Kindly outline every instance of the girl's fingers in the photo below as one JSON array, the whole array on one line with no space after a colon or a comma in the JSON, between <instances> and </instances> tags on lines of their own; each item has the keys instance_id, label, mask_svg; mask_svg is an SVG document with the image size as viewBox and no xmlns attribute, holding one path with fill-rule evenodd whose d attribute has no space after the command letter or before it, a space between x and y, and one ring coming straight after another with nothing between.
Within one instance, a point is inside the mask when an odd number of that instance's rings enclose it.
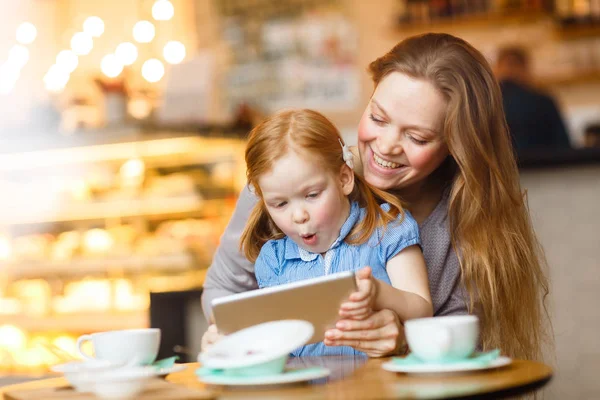
<instances>
[{"instance_id":1,"label":"girl's fingers","mask_svg":"<svg viewBox=\"0 0 600 400\"><path fill-rule=\"evenodd\" d=\"M366 316L370 315L371 311L369 308L365 307L362 308L354 310L340 310L339 315L344 318L349 318L356 319L357 317ZM359 319L363 319L365 318L361 318Z\"/></svg>"},{"instance_id":2,"label":"girl's fingers","mask_svg":"<svg viewBox=\"0 0 600 400\"><path fill-rule=\"evenodd\" d=\"M348 302L344 303L340 306L340 310L344 310L348 311L366 307L370 305L370 303L367 299L362 301L356 302Z\"/></svg>"}]
</instances>

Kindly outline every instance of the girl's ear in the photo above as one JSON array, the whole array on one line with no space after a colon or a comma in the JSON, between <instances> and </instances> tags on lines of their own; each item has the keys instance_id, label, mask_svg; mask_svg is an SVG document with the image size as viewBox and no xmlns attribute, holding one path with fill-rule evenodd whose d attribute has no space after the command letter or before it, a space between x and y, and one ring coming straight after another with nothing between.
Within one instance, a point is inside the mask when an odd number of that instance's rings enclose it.
<instances>
[{"instance_id":1,"label":"girl's ear","mask_svg":"<svg viewBox=\"0 0 600 400\"><path fill-rule=\"evenodd\" d=\"M354 172L348 165L344 163L341 168L339 177L343 193L347 196L353 191L354 187Z\"/></svg>"}]
</instances>

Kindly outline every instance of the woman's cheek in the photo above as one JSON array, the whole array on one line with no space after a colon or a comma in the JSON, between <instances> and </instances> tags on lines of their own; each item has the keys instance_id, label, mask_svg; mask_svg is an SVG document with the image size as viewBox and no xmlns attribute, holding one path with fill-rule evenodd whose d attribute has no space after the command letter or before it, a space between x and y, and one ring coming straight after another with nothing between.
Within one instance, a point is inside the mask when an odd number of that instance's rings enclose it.
<instances>
[{"instance_id":1,"label":"woman's cheek","mask_svg":"<svg viewBox=\"0 0 600 400\"><path fill-rule=\"evenodd\" d=\"M372 135L369 118L364 115L363 116L359 122L358 131L358 141L361 142L367 142L372 139L373 133Z\"/></svg>"},{"instance_id":2,"label":"woman's cheek","mask_svg":"<svg viewBox=\"0 0 600 400\"><path fill-rule=\"evenodd\" d=\"M428 166L436 161L435 157L436 153L434 149L418 149L412 152L412 156L409 156L409 160L412 167L416 169L426 169Z\"/></svg>"}]
</instances>

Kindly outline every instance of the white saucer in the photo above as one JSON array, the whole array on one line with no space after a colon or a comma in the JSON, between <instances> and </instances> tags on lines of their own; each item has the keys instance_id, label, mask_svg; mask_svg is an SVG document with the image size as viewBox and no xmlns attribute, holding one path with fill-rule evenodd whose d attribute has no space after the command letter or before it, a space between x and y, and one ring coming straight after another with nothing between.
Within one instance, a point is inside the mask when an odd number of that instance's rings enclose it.
<instances>
[{"instance_id":1,"label":"white saucer","mask_svg":"<svg viewBox=\"0 0 600 400\"><path fill-rule=\"evenodd\" d=\"M451 373L473 371L477 371L498 368L511 364L512 360L510 357L500 356L498 358L487 364L478 364L468 362L458 363L448 363L442 364L428 363L409 365L396 364L392 361L383 364L382 368L388 371L395 372L422 374Z\"/></svg>"},{"instance_id":2,"label":"white saucer","mask_svg":"<svg viewBox=\"0 0 600 400\"><path fill-rule=\"evenodd\" d=\"M207 384L233 386L275 385L280 384L294 383L317 379L329 376L331 370L321 367L312 367L301 370L293 370L278 374L252 377L219 375L215 374L214 375L196 376L200 381Z\"/></svg>"}]
</instances>

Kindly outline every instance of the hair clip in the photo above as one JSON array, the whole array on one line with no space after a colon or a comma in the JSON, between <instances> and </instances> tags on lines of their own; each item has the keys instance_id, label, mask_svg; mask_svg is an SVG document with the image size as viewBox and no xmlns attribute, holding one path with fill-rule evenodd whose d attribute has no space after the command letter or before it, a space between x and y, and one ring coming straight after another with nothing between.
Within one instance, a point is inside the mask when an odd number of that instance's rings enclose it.
<instances>
[{"instance_id":1,"label":"hair clip","mask_svg":"<svg viewBox=\"0 0 600 400\"><path fill-rule=\"evenodd\" d=\"M354 157L348 146L343 143L341 139L338 138L339 142L342 147L342 149L343 159L350 169L354 169L353 157Z\"/></svg>"}]
</instances>

